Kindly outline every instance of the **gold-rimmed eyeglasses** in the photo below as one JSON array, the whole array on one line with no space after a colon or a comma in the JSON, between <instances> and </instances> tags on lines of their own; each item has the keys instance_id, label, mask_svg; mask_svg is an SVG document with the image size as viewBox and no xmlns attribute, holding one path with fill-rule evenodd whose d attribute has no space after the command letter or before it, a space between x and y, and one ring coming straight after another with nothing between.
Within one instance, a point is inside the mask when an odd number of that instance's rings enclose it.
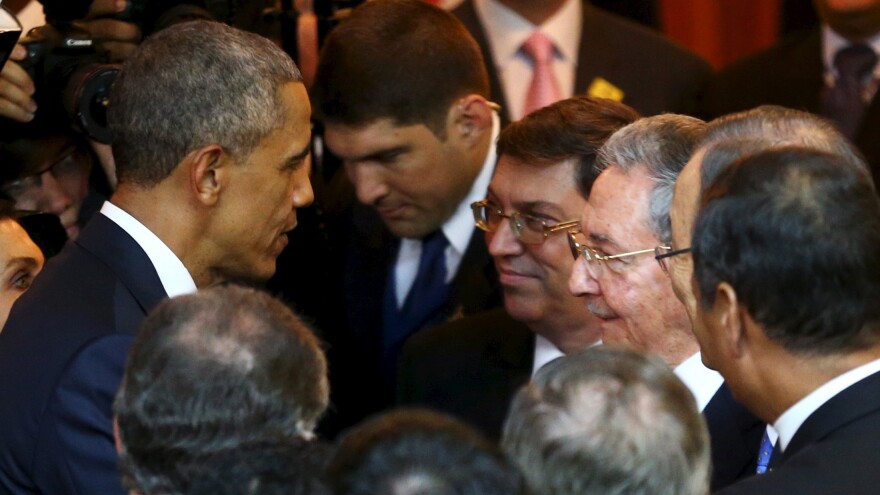
<instances>
[{"instance_id":1,"label":"gold-rimmed eyeglasses","mask_svg":"<svg viewBox=\"0 0 880 495\"><path fill-rule=\"evenodd\" d=\"M631 263L630 259L635 256L651 253L655 253L655 248L638 250L614 255L606 255L601 253L592 247L580 242L577 237L582 232L576 231L571 231L567 234L571 253L576 261L579 256L583 256L588 263L588 265L595 273L595 275L600 275L605 266L612 272L619 274L624 272Z\"/></svg>"},{"instance_id":2,"label":"gold-rimmed eyeglasses","mask_svg":"<svg viewBox=\"0 0 880 495\"><path fill-rule=\"evenodd\" d=\"M525 214L517 212L506 214L496 205L487 199L471 204L475 225L482 230L488 232L495 232L499 227L502 220L507 219L514 235L519 241L528 244L541 244L552 233L570 229L578 226L579 220L569 220L555 224L551 224L544 220Z\"/></svg>"},{"instance_id":3,"label":"gold-rimmed eyeglasses","mask_svg":"<svg viewBox=\"0 0 880 495\"><path fill-rule=\"evenodd\" d=\"M655 248L655 258L663 271L668 274L669 272L669 261L672 257L683 254L690 253L692 249L691 247L675 250L673 250L671 246L665 245L660 245Z\"/></svg>"}]
</instances>

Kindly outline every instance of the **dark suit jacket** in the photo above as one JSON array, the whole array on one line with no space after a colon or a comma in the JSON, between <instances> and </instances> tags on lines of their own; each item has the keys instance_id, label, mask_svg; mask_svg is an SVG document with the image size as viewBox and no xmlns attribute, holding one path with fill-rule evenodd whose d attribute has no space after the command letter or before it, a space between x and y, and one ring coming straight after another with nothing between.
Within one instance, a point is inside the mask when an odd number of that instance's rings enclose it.
<instances>
[{"instance_id":1,"label":"dark suit jacket","mask_svg":"<svg viewBox=\"0 0 880 495\"><path fill-rule=\"evenodd\" d=\"M394 384L386 384L380 377L379 371L383 300L390 271L394 263L399 242L388 231L373 208L356 204L350 217L351 223L346 229L349 237L343 241L343 296L344 305L338 313L344 313L345 322L335 328L324 328L324 336L329 346L328 356L330 368L332 408L321 432L332 435L360 421L368 415L392 406L394 401ZM434 317L432 324L440 323L501 305L502 299L497 273L487 250L481 231L475 229L452 283L452 295L443 307Z\"/></svg>"},{"instance_id":2,"label":"dark suit jacket","mask_svg":"<svg viewBox=\"0 0 880 495\"><path fill-rule=\"evenodd\" d=\"M834 397L818 409L802 424L783 453L780 461L772 471L734 485L719 493L724 495L769 494L825 495L830 494L862 495L875 494L880 490L880 469L878 469L880 437L880 372L858 382Z\"/></svg>"},{"instance_id":3,"label":"dark suit jacket","mask_svg":"<svg viewBox=\"0 0 880 495\"><path fill-rule=\"evenodd\" d=\"M504 310L500 308L425 331L413 337L404 348L400 370L398 401L400 405L424 406L454 415L476 427L490 438L498 440L513 394L530 379L534 350L534 335L525 325L511 318ZM716 490L755 473L757 455L765 425L733 398L728 387L724 383L703 410L710 435L713 467L712 488Z\"/></svg>"},{"instance_id":4,"label":"dark suit jacket","mask_svg":"<svg viewBox=\"0 0 880 495\"><path fill-rule=\"evenodd\" d=\"M0 454L0 494L123 494L113 439L111 406L122 376L125 361L136 330L148 311L166 296L158 275L144 252L126 232L100 213L92 219L75 242L70 242L58 256L49 261L28 292L17 301L0 337Z\"/></svg>"},{"instance_id":5,"label":"dark suit jacket","mask_svg":"<svg viewBox=\"0 0 880 495\"><path fill-rule=\"evenodd\" d=\"M523 324L510 317L502 307L421 332L410 339L403 350L398 383L398 403L402 405L427 407L456 416L482 431L489 439L498 440L513 396L530 378L533 363L535 339L534 334Z\"/></svg>"},{"instance_id":6,"label":"dark suit jacket","mask_svg":"<svg viewBox=\"0 0 880 495\"><path fill-rule=\"evenodd\" d=\"M820 28L796 35L768 49L734 64L720 73L710 84L703 102L703 115L707 118L713 118L729 113L748 109L764 104L774 104L815 113L821 114L821 93L824 83ZM880 98L876 94L867 111L854 142L865 155L872 169L876 183L880 177L880 123Z\"/></svg>"},{"instance_id":7,"label":"dark suit jacket","mask_svg":"<svg viewBox=\"0 0 880 495\"><path fill-rule=\"evenodd\" d=\"M751 413L742 405L734 399L726 383L724 383L703 410L710 436L713 468L711 486L713 491L723 488L741 479L755 475L757 457L766 424Z\"/></svg>"},{"instance_id":8,"label":"dark suit jacket","mask_svg":"<svg viewBox=\"0 0 880 495\"><path fill-rule=\"evenodd\" d=\"M692 114L697 111L699 96L711 73L710 65L697 56L679 47L659 34L616 15L605 12L584 2L582 31L575 78L575 95L584 94L598 76L624 91L624 102L646 116L666 112ZM471 0L467 0L453 12L465 25L481 47L489 73L491 98L502 106L502 122L509 122L502 84L497 73L485 30L479 20Z\"/></svg>"}]
</instances>

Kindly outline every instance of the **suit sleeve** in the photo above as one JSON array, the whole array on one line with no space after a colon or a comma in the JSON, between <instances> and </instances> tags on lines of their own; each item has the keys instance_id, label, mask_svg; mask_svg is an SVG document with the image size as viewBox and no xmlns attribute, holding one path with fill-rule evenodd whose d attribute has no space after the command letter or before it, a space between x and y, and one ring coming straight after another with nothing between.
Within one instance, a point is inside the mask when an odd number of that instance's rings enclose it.
<instances>
[{"instance_id":1,"label":"suit sleeve","mask_svg":"<svg viewBox=\"0 0 880 495\"><path fill-rule=\"evenodd\" d=\"M112 404L122 378L125 362L133 337L114 335L91 342L75 357L60 380L46 413L36 451L35 474L42 493L124 495L115 447L112 424Z\"/></svg>"}]
</instances>

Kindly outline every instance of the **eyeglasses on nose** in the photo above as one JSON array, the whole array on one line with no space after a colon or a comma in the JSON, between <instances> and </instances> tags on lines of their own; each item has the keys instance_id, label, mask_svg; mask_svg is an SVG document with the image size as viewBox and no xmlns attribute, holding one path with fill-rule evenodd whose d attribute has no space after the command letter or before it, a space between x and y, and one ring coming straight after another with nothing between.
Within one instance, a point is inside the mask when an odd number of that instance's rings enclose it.
<instances>
[{"instance_id":1,"label":"eyeglasses on nose","mask_svg":"<svg viewBox=\"0 0 880 495\"><path fill-rule=\"evenodd\" d=\"M638 250L614 255L604 255L592 247L580 242L577 237L582 232L576 231L570 231L568 234L568 240L571 253L574 259L577 260L579 256L583 256L588 263L588 265L595 273L595 275L601 275L606 266L613 273L622 274L626 269L631 263L629 259L635 256L655 252L655 248Z\"/></svg>"},{"instance_id":2,"label":"eyeglasses on nose","mask_svg":"<svg viewBox=\"0 0 880 495\"><path fill-rule=\"evenodd\" d=\"M519 241L528 244L541 244L552 233L570 229L578 226L580 220L570 220L555 224L550 224L546 221L529 215L516 212L507 215L496 205L487 199L471 204L475 225L482 230L488 232L496 232L503 219L508 219L513 234Z\"/></svg>"}]
</instances>

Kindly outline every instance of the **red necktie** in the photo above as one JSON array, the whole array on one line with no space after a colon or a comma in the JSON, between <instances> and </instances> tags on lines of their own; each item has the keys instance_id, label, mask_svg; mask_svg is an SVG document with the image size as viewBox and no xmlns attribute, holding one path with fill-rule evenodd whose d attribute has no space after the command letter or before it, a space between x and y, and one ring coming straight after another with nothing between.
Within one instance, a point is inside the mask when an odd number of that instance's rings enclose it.
<instances>
[{"instance_id":1,"label":"red necktie","mask_svg":"<svg viewBox=\"0 0 880 495\"><path fill-rule=\"evenodd\" d=\"M533 111L551 104L561 99L561 92L553 70L553 64L555 48L553 42L537 30L522 45L522 52L532 61L533 69L533 76L526 95L523 115L527 115Z\"/></svg>"}]
</instances>

